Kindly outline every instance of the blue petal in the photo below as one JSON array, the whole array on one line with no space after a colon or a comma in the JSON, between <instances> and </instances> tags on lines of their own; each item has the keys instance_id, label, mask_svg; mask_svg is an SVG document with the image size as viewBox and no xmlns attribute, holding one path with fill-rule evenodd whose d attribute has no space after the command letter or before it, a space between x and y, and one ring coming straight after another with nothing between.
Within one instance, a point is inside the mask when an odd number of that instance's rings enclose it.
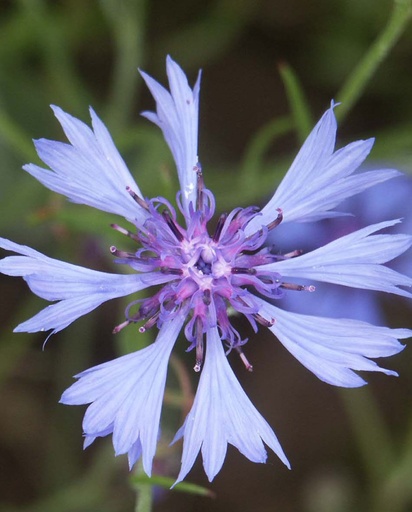
<instances>
[{"instance_id":1,"label":"blue petal","mask_svg":"<svg viewBox=\"0 0 412 512\"><path fill-rule=\"evenodd\" d=\"M193 465L200 450L202 451L204 469L210 482L220 470L225 458L228 443L237 447L242 454L252 461L262 463L266 461L267 455L263 442L267 444L279 457L286 466L291 467L272 429L255 408L241 387L229 365L216 326L207 332L207 346L206 357L194 403L183 425L176 435L174 441L183 437L182 467L177 479L176 483L183 480Z\"/></svg>"},{"instance_id":2,"label":"blue petal","mask_svg":"<svg viewBox=\"0 0 412 512\"><path fill-rule=\"evenodd\" d=\"M150 112L145 112L141 114L160 127L173 155L177 168L182 194L183 206L187 215L189 215L189 202L195 202L196 194L196 173L194 169L198 162L198 112L199 106L200 72L193 90L189 87L187 79L181 68L168 55L167 60L167 72L170 88L170 93L156 81L145 73L141 73L156 102L156 113Z\"/></svg>"},{"instance_id":3,"label":"blue petal","mask_svg":"<svg viewBox=\"0 0 412 512\"><path fill-rule=\"evenodd\" d=\"M67 405L90 404L84 417L83 426L88 446L97 437L113 433L113 443L116 455L128 453L129 465L133 465L142 453L144 470L150 476L158 438L160 415L164 392L169 356L185 319L177 315L174 319L165 321L154 343L139 351L91 368L75 377L79 380L63 393L60 401Z\"/></svg>"},{"instance_id":4,"label":"blue petal","mask_svg":"<svg viewBox=\"0 0 412 512\"><path fill-rule=\"evenodd\" d=\"M34 332L52 329L54 333L60 331L81 316L91 311L104 302L111 299L125 296L153 285L165 283L174 277L154 272L153 273L122 275L95 271L50 258L28 247L0 238L0 247L20 254L23 256L10 256L0 260L0 273L12 276L22 276L32 291L40 297L50 301L61 301L47 307L30 319L16 327L15 332Z\"/></svg>"},{"instance_id":5,"label":"blue petal","mask_svg":"<svg viewBox=\"0 0 412 512\"><path fill-rule=\"evenodd\" d=\"M397 341L412 336L412 331L405 329L392 329L385 327L374 326L362 321L347 319L335 319L304 315L288 312L267 303L258 297L253 298L260 306L259 314L270 321L275 321L270 329L284 346L305 366L322 380L331 384L344 387L358 387L367 383L352 370L377 371L396 376L396 372L382 368L368 358L387 357L398 353L405 347Z\"/></svg>"},{"instance_id":6,"label":"blue petal","mask_svg":"<svg viewBox=\"0 0 412 512\"><path fill-rule=\"evenodd\" d=\"M381 264L392 260L407 250L412 244L412 237L408 235L371 235L377 231L387 228L399 223L399 219L379 223L359 230L337 239L322 247L301 256L265 265L259 268L278 272L283 276L296 277L321 281L359 288L389 292L411 298L412 294L397 287L398 286L412 286L412 279L382 265Z\"/></svg>"},{"instance_id":7,"label":"blue petal","mask_svg":"<svg viewBox=\"0 0 412 512\"><path fill-rule=\"evenodd\" d=\"M346 198L354 195L374 185L399 175L399 171L391 170L380 170L351 176L368 155L373 144L373 139L355 142L333 153L336 133L336 122L332 106L325 113L306 140L290 168L271 199L266 206L262 209L261 216L255 218L246 228L246 233L250 234L273 221L278 216L277 207L283 210L283 222L298 221L311 221L339 215L331 210Z\"/></svg>"},{"instance_id":8,"label":"blue petal","mask_svg":"<svg viewBox=\"0 0 412 512\"><path fill-rule=\"evenodd\" d=\"M309 183L318 167L323 165L333 154L336 138L337 124L333 110L334 106L331 106L324 114L320 120L313 129L307 138L278 189L279 192L286 191L291 188L295 188L297 182L304 183Z\"/></svg>"},{"instance_id":9,"label":"blue petal","mask_svg":"<svg viewBox=\"0 0 412 512\"><path fill-rule=\"evenodd\" d=\"M90 110L94 131L89 128L86 124L64 112L58 107L52 107L71 144L42 139L35 141L35 146L40 158L51 170L45 169L30 163L23 168L48 188L67 197L72 201L76 203L86 204L95 208L120 215L138 224L142 224L147 216L147 212L134 201L125 188L129 187L141 197L139 189L116 148L105 126L92 109Z\"/></svg>"}]
</instances>

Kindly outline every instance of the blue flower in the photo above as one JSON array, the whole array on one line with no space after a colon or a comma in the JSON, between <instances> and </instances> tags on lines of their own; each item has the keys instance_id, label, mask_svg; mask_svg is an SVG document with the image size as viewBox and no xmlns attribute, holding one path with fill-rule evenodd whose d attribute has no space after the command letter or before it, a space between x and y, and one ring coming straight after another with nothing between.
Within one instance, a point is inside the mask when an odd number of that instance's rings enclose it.
<instances>
[{"instance_id":1,"label":"blue flower","mask_svg":"<svg viewBox=\"0 0 412 512\"><path fill-rule=\"evenodd\" d=\"M402 176L366 190L362 193L349 198L342 203L341 208L353 214L349 216L344 216L334 219L325 219L319 222L309 224L305 223L297 223L281 225L272 235L273 243L285 250L296 248L296 240L299 240L299 248L307 252L338 238L373 223L381 222L385 219L404 217L403 223L399 223L391 228L390 232L412 234L412 216L409 206L409 199L412 193L412 178L408 176ZM382 295L374 291L344 287L335 287L327 283L318 283L317 288L317 293L312 295L312 300L308 301L303 294L290 294L284 297L287 309L290 305L296 311L303 313L356 318L380 324L385 322L385 315L382 306ZM391 263L391 267L400 272L407 272L411 268L412 260L411 251L407 251Z\"/></svg>"},{"instance_id":2,"label":"blue flower","mask_svg":"<svg viewBox=\"0 0 412 512\"><path fill-rule=\"evenodd\" d=\"M156 102L156 111L142 114L160 127L175 159L180 185L176 201L185 223L179 223L176 209L164 198L144 198L116 149L107 129L91 109L92 129L54 106L54 111L67 136L69 144L41 139L35 142L39 156L50 170L31 164L24 169L50 189L67 196L71 200L125 217L131 223L131 231L115 224L114 228L137 242L134 253L111 247L116 263L133 269L133 274L112 274L90 270L46 257L33 249L0 238L0 246L20 255L5 257L0 263L1 273L23 277L35 294L54 303L17 327L15 331L59 331L106 301L157 285L151 297L130 304L140 306L135 314L127 307L125 320L115 328L116 332L130 324L140 323L140 332L157 325L159 331L155 342L146 348L76 374L77 381L62 394L61 403L72 405L90 404L82 421L86 447L98 437L112 435L115 454L128 454L130 468L142 456L144 470L150 476L159 433L159 425L169 356L182 329L194 357L194 371L201 372L195 402L174 440L183 439L182 465L177 482L188 474L200 450L209 481L221 470L229 442L253 462L266 462L266 443L289 468L286 457L274 433L246 396L230 367L226 355L232 350L238 353L248 370L253 370L242 348L246 341L232 325L229 310L244 314L256 332L259 324L269 329L298 360L325 382L344 387L357 387L366 383L355 371L377 371L396 376L396 372L379 367L372 359L396 354L404 348L398 340L412 336L410 330L379 327L357 320L327 318L291 313L278 306L286 292L306 293L308 301L315 290L314 284L292 284L286 278L307 279L360 289L379 290L411 298L411 294L400 287L411 287L412 279L382 265L411 247L412 236L375 233L398 224L398 220L383 221L351 233L302 256L297 250L283 255L274 252L266 240L280 223L315 220L341 215L333 209L346 198L400 174L389 169L355 173L372 148L373 140L358 141L335 151L336 122L333 103L312 131L274 195L261 211L255 207L239 208L220 216L212 234L207 226L215 211L214 195L206 188L197 153L197 140L200 75L193 90L179 66L170 58L166 59L170 92L146 74L141 73Z\"/></svg>"}]
</instances>

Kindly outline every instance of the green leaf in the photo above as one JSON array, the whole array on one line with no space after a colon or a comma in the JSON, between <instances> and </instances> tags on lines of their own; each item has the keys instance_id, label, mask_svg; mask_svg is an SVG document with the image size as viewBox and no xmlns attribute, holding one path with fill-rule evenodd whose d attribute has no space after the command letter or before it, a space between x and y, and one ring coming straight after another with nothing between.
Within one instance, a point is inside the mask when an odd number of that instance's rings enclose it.
<instances>
[{"instance_id":1,"label":"green leaf","mask_svg":"<svg viewBox=\"0 0 412 512\"><path fill-rule=\"evenodd\" d=\"M125 126L129 120L135 96L142 83L136 70L142 64L145 47L144 43L146 27L146 0L101 0L101 5L110 24L115 50L114 67L109 104L107 108L107 117L110 121L111 130L115 132L121 127Z\"/></svg>"},{"instance_id":2,"label":"green leaf","mask_svg":"<svg viewBox=\"0 0 412 512\"><path fill-rule=\"evenodd\" d=\"M263 156L274 141L292 131L295 126L293 119L290 116L273 119L262 127L260 129L247 146L244 156L240 176L237 178L241 181L244 188L250 189L250 187L255 190L259 183L257 177L261 175L262 171L262 166Z\"/></svg>"},{"instance_id":3,"label":"green leaf","mask_svg":"<svg viewBox=\"0 0 412 512\"><path fill-rule=\"evenodd\" d=\"M405 30L412 17L412 0L394 0L394 5L392 13L387 24L374 42L344 83L337 96L337 100L343 104L336 113L337 117L340 121L347 115L350 110L360 97L369 82L383 61L389 54L391 50Z\"/></svg>"},{"instance_id":4,"label":"green leaf","mask_svg":"<svg viewBox=\"0 0 412 512\"><path fill-rule=\"evenodd\" d=\"M156 475L151 477L147 477L149 476L142 474L135 476L131 477L132 483L140 485L144 484L148 485L161 487L167 489L169 489L174 485L175 479L168 477ZM215 497L215 493L209 489L189 482L180 482L174 486L171 490L175 491L180 492L213 498Z\"/></svg>"},{"instance_id":5,"label":"green leaf","mask_svg":"<svg viewBox=\"0 0 412 512\"><path fill-rule=\"evenodd\" d=\"M290 66L286 63L281 63L279 66L279 70L286 92L300 142L304 142L312 127L312 120L308 102L303 89L296 74Z\"/></svg>"}]
</instances>

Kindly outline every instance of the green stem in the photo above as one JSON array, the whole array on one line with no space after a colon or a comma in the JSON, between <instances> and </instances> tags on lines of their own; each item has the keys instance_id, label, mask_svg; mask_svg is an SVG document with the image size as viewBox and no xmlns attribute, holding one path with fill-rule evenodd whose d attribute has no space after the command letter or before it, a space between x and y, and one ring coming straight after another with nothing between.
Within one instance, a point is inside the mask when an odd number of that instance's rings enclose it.
<instances>
[{"instance_id":1,"label":"green stem","mask_svg":"<svg viewBox=\"0 0 412 512\"><path fill-rule=\"evenodd\" d=\"M249 144L245 152L243 159L242 167L239 180L245 187L255 189L258 182L257 177L261 168L261 161L265 153L272 143L282 136L292 131L295 127L294 120L289 116L274 119L261 128Z\"/></svg>"},{"instance_id":2,"label":"green stem","mask_svg":"<svg viewBox=\"0 0 412 512\"><path fill-rule=\"evenodd\" d=\"M153 504L153 492L152 485L149 483L138 482L140 483L134 483L133 486L136 492L136 502L134 512L151 512ZM141 460L138 461L135 473L137 476L144 473L142 462Z\"/></svg>"},{"instance_id":3,"label":"green stem","mask_svg":"<svg viewBox=\"0 0 412 512\"><path fill-rule=\"evenodd\" d=\"M112 130L124 128L132 111L131 107L137 90L138 80L137 68L142 64L144 47L146 0L101 0L101 4L112 27L115 48L114 71L108 109L107 118Z\"/></svg>"},{"instance_id":4,"label":"green stem","mask_svg":"<svg viewBox=\"0 0 412 512\"><path fill-rule=\"evenodd\" d=\"M281 63L278 67L287 95L290 108L295 122L297 134L300 142L303 143L310 132L312 125L312 120L308 102L304 91L294 70L287 63Z\"/></svg>"},{"instance_id":5,"label":"green stem","mask_svg":"<svg viewBox=\"0 0 412 512\"><path fill-rule=\"evenodd\" d=\"M394 453L391 438L373 395L368 388L363 388L354 390L341 390L340 396L343 400L346 412L351 423L360 454L362 456L366 473L371 486L374 492L380 488L393 464L394 458Z\"/></svg>"},{"instance_id":6,"label":"green stem","mask_svg":"<svg viewBox=\"0 0 412 512\"><path fill-rule=\"evenodd\" d=\"M74 63L72 49L70 46L68 37L64 29L64 24L60 22L60 18L53 16L53 10L48 9L48 4L43 0L20 0L21 5L26 15L29 19L41 47L41 54L44 61L45 71L52 85L61 97L65 99L66 103L71 105L71 108L82 112L89 102L87 90L85 84L81 81Z\"/></svg>"},{"instance_id":7,"label":"green stem","mask_svg":"<svg viewBox=\"0 0 412 512\"><path fill-rule=\"evenodd\" d=\"M0 103L0 138L4 140L8 147L12 148L18 158L22 158L25 160L32 160L35 156L34 147L29 137L11 117L9 116Z\"/></svg>"},{"instance_id":8,"label":"green stem","mask_svg":"<svg viewBox=\"0 0 412 512\"><path fill-rule=\"evenodd\" d=\"M412 15L412 0L394 0L393 10L387 24L381 33L372 45L343 85L337 96L337 100L342 103L336 113L339 120L343 120L344 118L360 97L368 82L372 77L382 62L405 30L409 22Z\"/></svg>"}]
</instances>

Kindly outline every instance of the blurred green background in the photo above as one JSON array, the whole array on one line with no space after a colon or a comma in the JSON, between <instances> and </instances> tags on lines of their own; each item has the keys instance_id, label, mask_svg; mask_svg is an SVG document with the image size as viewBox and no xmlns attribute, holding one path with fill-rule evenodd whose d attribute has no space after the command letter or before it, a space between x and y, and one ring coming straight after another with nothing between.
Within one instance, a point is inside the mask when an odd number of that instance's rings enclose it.
<instances>
[{"instance_id":1,"label":"blurred green background","mask_svg":"<svg viewBox=\"0 0 412 512\"><path fill-rule=\"evenodd\" d=\"M174 196L177 186L172 159L158 129L139 116L140 111L153 108L153 102L137 72L138 66L165 84L165 57L168 53L180 63L193 83L199 68L203 69L200 115L200 158L208 187L216 193L218 213L238 205L261 204L276 186L310 127L334 99L347 99L337 113L341 118L339 145L358 138L377 137L371 160L383 160L408 172L412 171L412 34L407 9L399 15L397 32L392 26L394 45L373 73L362 59L388 24L395 4L408 6L407 1L373 0L221 0L168 2L164 0L1 0L0 5L0 235L31 246L51 256L101 270L114 271L108 247L122 238L108 227L113 217L66 201L45 189L20 169L25 162L39 162L30 139L42 137L64 140L48 104L56 104L87 122L91 104L105 122L145 196ZM199 460L188 480L211 489L215 498L154 488L154 511L269 512L411 511L412 507L412 358L409 350L386 363L402 375L397 379L368 374L368 388L342 391L321 383L262 331L250 339L247 349L256 371L248 375L234 357L230 361L250 397L275 430L294 468L289 473L271 453L266 465L254 465L230 447L223 469L212 484L207 483ZM149 341L138 337L132 326L114 338L111 328L122 321L125 303L112 301L52 338L42 352L45 335L12 334L13 327L43 307L43 302L30 294L23 281L1 276L0 401L0 510L7 512L119 512L145 509L142 500L149 488L131 481L125 457L114 459L110 439L101 439L83 453L81 434L82 408L68 408L56 403L75 373ZM184 339L171 365L161 444L155 474L176 477L180 458L180 447L167 447L193 392L186 380L194 378ZM412 327L410 305L392 298L386 304L388 325ZM356 76L361 80L350 87L347 80ZM405 216L411 213L411 204L405 204ZM384 55L389 48L374 47Z\"/></svg>"}]
</instances>

